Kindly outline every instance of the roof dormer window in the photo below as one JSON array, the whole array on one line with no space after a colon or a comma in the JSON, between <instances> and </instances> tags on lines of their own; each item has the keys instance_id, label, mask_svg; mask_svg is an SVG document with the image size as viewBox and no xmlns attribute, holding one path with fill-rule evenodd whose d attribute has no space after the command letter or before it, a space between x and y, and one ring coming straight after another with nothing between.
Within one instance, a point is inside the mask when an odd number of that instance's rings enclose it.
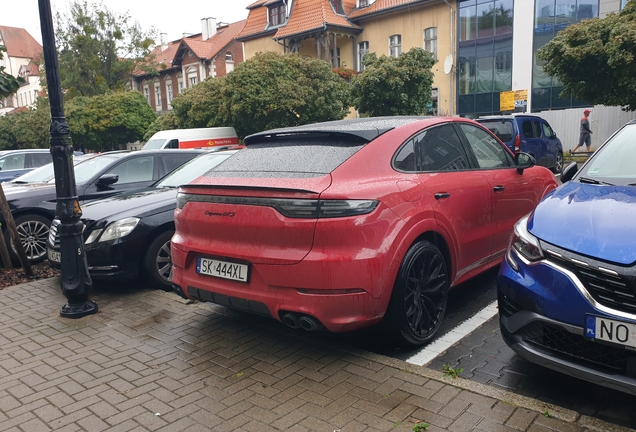
<instances>
[{"instance_id":1,"label":"roof dormer window","mask_svg":"<svg viewBox=\"0 0 636 432\"><path fill-rule=\"evenodd\" d=\"M284 3L280 2L273 5L269 6L269 25L270 27L283 25L286 20L286 8Z\"/></svg>"},{"instance_id":2,"label":"roof dormer window","mask_svg":"<svg viewBox=\"0 0 636 432\"><path fill-rule=\"evenodd\" d=\"M361 8L367 7L373 4L374 0L358 0L358 7Z\"/></svg>"},{"instance_id":3,"label":"roof dormer window","mask_svg":"<svg viewBox=\"0 0 636 432\"><path fill-rule=\"evenodd\" d=\"M342 3L342 0L330 0L331 5L333 9L337 14L344 15L344 11Z\"/></svg>"}]
</instances>

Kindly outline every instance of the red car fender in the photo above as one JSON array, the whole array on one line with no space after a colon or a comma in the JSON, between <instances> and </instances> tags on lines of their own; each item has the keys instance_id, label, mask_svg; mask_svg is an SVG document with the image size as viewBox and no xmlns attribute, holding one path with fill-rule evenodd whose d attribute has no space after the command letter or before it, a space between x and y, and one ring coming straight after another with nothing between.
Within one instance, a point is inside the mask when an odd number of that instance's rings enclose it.
<instances>
[{"instance_id":1,"label":"red car fender","mask_svg":"<svg viewBox=\"0 0 636 432\"><path fill-rule=\"evenodd\" d=\"M425 233L433 233L442 237L448 249L450 256L450 269L453 281L456 270L455 268L456 244L447 231L437 223L436 219L427 218L418 221L412 224L408 224L402 229L393 245L392 257L390 265L390 269L388 273L391 277L392 284L390 289L383 290L380 301L381 310L386 311L388 306L400 266L409 248Z\"/></svg>"}]
</instances>

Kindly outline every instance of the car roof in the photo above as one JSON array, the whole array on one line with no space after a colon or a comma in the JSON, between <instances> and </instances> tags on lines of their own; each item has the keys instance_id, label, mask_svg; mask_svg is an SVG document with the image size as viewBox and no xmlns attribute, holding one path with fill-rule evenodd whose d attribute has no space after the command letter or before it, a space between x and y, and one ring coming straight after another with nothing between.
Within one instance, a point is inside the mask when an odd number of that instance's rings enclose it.
<instances>
[{"instance_id":1,"label":"car roof","mask_svg":"<svg viewBox=\"0 0 636 432\"><path fill-rule=\"evenodd\" d=\"M475 118L476 121L485 120L493 120L508 119L512 119L520 117L528 118L537 119L543 120L543 118L537 115L530 114L524 113L512 113L514 114L501 115L483 116L476 119Z\"/></svg>"},{"instance_id":2,"label":"car roof","mask_svg":"<svg viewBox=\"0 0 636 432\"><path fill-rule=\"evenodd\" d=\"M375 117L332 121L286 128L274 129L250 135L244 139L244 143L247 145L257 142L266 141L287 135L304 134L339 134L355 136L363 139L368 142L391 130L404 125L425 119L432 119L436 117L424 116L394 116L392 117Z\"/></svg>"}]
</instances>

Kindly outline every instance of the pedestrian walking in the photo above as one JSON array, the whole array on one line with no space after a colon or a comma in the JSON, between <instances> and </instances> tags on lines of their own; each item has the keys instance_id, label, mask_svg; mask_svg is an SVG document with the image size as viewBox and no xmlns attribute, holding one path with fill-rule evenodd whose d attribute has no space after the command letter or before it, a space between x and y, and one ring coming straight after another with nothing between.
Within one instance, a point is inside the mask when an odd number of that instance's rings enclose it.
<instances>
[{"instance_id":1,"label":"pedestrian walking","mask_svg":"<svg viewBox=\"0 0 636 432\"><path fill-rule=\"evenodd\" d=\"M590 128L589 116L591 112L590 110L586 109L582 118L580 122L580 135L578 144L573 150L569 150L571 154L576 152L583 144L585 144L588 152L590 152L591 142L591 134L593 133Z\"/></svg>"}]
</instances>

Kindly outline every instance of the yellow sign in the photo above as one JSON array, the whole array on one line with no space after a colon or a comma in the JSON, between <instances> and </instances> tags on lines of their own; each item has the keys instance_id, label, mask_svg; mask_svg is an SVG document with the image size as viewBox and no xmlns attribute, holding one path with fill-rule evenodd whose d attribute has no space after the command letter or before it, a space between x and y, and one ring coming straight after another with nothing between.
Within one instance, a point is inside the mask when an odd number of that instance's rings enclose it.
<instances>
[{"instance_id":1,"label":"yellow sign","mask_svg":"<svg viewBox=\"0 0 636 432\"><path fill-rule=\"evenodd\" d=\"M508 91L506 92L501 92L500 95L500 110L503 111L513 111L515 107L515 92L513 91Z\"/></svg>"},{"instance_id":2,"label":"yellow sign","mask_svg":"<svg viewBox=\"0 0 636 432\"><path fill-rule=\"evenodd\" d=\"M515 108L519 108L525 111L527 104L528 94L528 90L527 89L523 90L519 90L503 92L500 93L500 111L515 111Z\"/></svg>"}]
</instances>

